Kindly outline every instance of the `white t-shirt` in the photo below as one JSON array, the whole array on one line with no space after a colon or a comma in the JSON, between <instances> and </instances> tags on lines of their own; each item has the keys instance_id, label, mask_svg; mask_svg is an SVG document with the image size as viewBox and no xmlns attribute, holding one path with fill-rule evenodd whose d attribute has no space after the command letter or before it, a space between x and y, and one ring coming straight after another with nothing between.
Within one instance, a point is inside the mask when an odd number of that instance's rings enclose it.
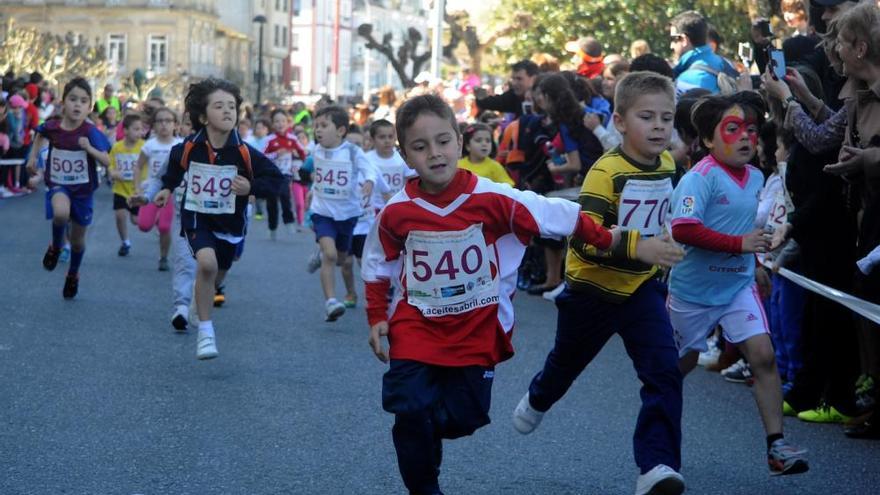
<instances>
[{"instance_id":1,"label":"white t-shirt","mask_svg":"<svg viewBox=\"0 0 880 495\"><path fill-rule=\"evenodd\" d=\"M364 205L362 214L359 218L352 235L367 235L376 219L377 213L385 204L383 196L394 193L385 180L382 174L376 170L376 182L374 183L373 192L370 198L363 198ZM363 174L359 178L359 184L362 189L363 186ZM371 167L376 168L371 162Z\"/></svg>"},{"instance_id":2,"label":"white t-shirt","mask_svg":"<svg viewBox=\"0 0 880 495\"><path fill-rule=\"evenodd\" d=\"M153 137L146 141L140 151L147 157L147 179L160 179L167 163L172 147L182 142L182 138L178 137L173 137L171 141L167 143L160 143L157 138Z\"/></svg>"},{"instance_id":3,"label":"white t-shirt","mask_svg":"<svg viewBox=\"0 0 880 495\"><path fill-rule=\"evenodd\" d=\"M402 190L407 179L416 175L416 171L408 167L403 159L396 150L395 150L390 158L384 158L378 155L377 151L373 150L366 153L366 157L375 168L378 175L382 177L389 189L387 192L393 195ZM372 202L375 207L380 208L384 206L386 202L377 188L374 188Z\"/></svg>"},{"instance_id":4,"label":"white t-shirt","mask_svg":"<svg viewBox=\"0 0 880 495\"><path fill-rule=\"evenodd\" d=\"M339 221L361 216L363 209L362 193L359 179L376 183L376 169L371 166L364 153L359 147L348 142L344 142L339 146L329 150L317 144L313 156L314 165L311 208L312 212Z\"/></svg>"}]
</instances>

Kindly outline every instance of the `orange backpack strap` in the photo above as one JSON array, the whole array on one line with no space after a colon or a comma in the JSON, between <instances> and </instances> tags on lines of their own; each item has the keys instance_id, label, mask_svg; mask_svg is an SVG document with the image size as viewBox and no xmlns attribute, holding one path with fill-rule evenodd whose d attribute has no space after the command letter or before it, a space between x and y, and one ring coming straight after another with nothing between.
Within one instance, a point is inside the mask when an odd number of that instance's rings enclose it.
<instances>
[{"instance_id":1,"label":"orange backpack strap","mask_svg":"<svg viewBox=\"0 0 880 495\"><path fill-rule=\"evenodd\" d=\"M185 171L188 169L189 161L189 156L195 144L191 141L185 141L180 163L182 169Z\"/></svg>"},{"instance_id":2,"label":"orange backpack strap","mask_svg":"<svg viewBox=\"0 0 880 495\"><path fill-rule=\"evenodd\" d=\"M251 156L247 145L243 143L239 145L239 150L242 157L245 163L245 166L249 179L253 179L253 171L252 167Z\"/></svg>"}]
</instances>

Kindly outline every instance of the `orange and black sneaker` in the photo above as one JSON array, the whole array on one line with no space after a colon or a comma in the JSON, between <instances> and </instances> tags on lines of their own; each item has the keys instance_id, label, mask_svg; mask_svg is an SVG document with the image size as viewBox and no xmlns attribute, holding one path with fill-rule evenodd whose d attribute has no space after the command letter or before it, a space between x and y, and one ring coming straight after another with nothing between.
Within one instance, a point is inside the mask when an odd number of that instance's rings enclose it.
<instances>
[{"instance_id":1,"label":"orange and black sneaker","mask_svg":"<svg viewBox=\"0 0 880 495\"><path fill-rule=\"evenodd\" d=\"M68 274L66 277L65 284L63 290L63 297L68 300L72 299L77 295L78 291L78 274Z\"/></svg>"},{"instance_id":2,"label":"orange and black sneaker","mask_svg":"<svg viewBox=\"0 0 880 495\"><path fill-rule=\"evenodd\" d=\"M61 249L56 248L50 244L47 249L42 261L43 267L48 271L53 271L57 265L61 251Z\"/></svg>"},{"instance_id":3,"label":"orange and black sneaker","mask_svg":"<svg viewBox=\"0 0 880 495\"><path fill-rule=\"evenodd\" d=\"M224 288L221 286L215 288L215 294L213 303L214 307L221 307L226 301L224 293Z\"/></svg>"}]
</instances>

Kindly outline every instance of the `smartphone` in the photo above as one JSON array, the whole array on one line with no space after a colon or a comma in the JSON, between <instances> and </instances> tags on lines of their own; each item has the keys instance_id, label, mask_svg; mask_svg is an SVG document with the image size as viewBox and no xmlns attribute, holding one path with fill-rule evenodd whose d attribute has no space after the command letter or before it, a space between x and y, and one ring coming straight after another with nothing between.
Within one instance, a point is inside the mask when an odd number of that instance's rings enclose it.
<instances>
[{"instance_id":1,"label":"smartphone","mask_svg":"<svg viewBox=\"0 0 880 495\"><path fill-rule=\"evenodd\" d=\"M780 80L784 80L786 69L784 53L783 51L775 49L769 49L770 62L774 79Z\"/></svg>"},{"instance_id":2,"label":"smartphone","mask_svg":"<svg viewBox=\"0 0 880 495\"><path fill-rule=\"evenodd\" d=\"M529 101L523 101L522 104L522 111L523 115L533 115L534 111L533 102Z\"/></svg>"},{"instance_id":3,"label":"smartphone","mask_svg":"<svg viewBox=\"0 0 880 495\"><path fill-rule=\"evenodd\" d=\"M747 43L739 43L738 48L738 54L741 59L746 62L751 62L753 59L753 50L751 44Z\"/></svg>"}]
</instances>

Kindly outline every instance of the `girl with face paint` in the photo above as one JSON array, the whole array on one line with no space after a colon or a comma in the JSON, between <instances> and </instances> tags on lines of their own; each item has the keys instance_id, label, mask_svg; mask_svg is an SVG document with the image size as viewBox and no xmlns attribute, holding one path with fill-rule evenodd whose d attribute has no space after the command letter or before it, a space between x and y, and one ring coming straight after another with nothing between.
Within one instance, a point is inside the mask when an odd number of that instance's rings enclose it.
<instances>
[{"instance_id":1,"label":"girl with face paint","mask_svg":"<svg viewBox=\"0 0 880 495\"><path fill-rule=\"evenodd\" d=\"M679 349L679 367L685 375L696 366L699 352L707 350L706 338L720 323L726 340L736 345L749 363L754 379L755 398L766 433L768 467L772 475L801 473L809 470L804 451L789 444L783 437L783 413L782 390L767 320L756 280L756 261L753 253L767 252L771 237L761 229L754 229L759 194L765 182L760 170L748 163L754 158L765 109L764 100L755 92L741 92L733 95L705 97L695 105L691 115L701 144L710 153L683 177L673 193L672 204L672 233L675 240L685 245L685 259L671 270L668 306Z\"/></svg>"}]
</instances>

